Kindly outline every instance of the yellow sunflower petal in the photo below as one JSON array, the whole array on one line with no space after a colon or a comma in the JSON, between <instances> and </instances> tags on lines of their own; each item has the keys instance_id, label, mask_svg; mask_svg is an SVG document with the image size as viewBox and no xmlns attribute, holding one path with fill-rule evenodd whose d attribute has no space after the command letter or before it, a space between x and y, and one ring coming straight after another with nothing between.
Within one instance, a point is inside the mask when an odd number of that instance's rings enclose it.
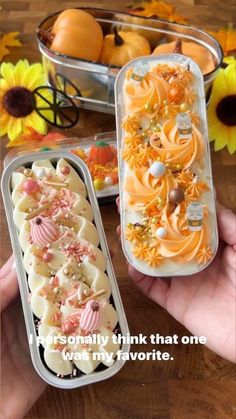
<instances>
[{"instance_id":1,"label":"yellow sunflower petal","mask_svg":"<svg viewBox=\"0 0 236 419\"><path fill-rule=\"evenodd\" d=\"M224 69L225 76L227 80L228 94L236 94L236 64L229 64L225 70Z\"/></svg>"},{"instance_id":2,"label":"yellow sunflower petal","mask_svg":"<svg viewBox=\"0 0 236 419\"><path fill-rule=\"evenodd\" d=\"M5 79L5 83L7 83L8 87L9 88L13 87L15 84L14 69L14 65L11 63L7 63L3 62L1 65L1 74L4 79Z\"/></svg>"},{"instance_id":3,"label":"yellow sunflower petal","mask_svg":"<svg viewBox=\"0 0 236 419\"><path fill-rule=\"evenodd\" d=\"M216 138L215 136L215 140L214 147L215 151L218 151L222 149L227 145L228 139L228 129L225 125L221 124L220 124L218 132Z\"/></svg>"},{"instance_id":4,"label":"yellow sunflower petal","mask_svg":"<svg viewBox=\"0 0 236 419\"><path fill-rule=\"evenodd\" d=\"M227 82L225 74L223 69L220 69L213 85L211 99L211 103L217 101L226 95L227 95L228 91L227 86Z\"/></svg>"},{"instance_id":5,"label":"yellow sunflower petal","mask_svg":"<svg viewBox=\"0 0 236 419\"><path fill-rule=\"evenodd\" d=\"M19 60L16 65L15 68L15 72L14 70L15 76L15 82L16 86L24 86L23 82L25 74L29 67L29 64L27 60Z\"/></svg>"},{"instance_id":6,"label":"yellow sunflower petal","mask_svg":"<svg viewBox=\"0 0 236 419\"><path fill-rule=\"evenodd\" d=\"M0 137L5 136L3 135L7 134L9 118L9 115L6 113L1 112L0 117Z\"/></svg>"},{"instance_id":7,"label":"yellow sunflower petal","mask_svg":"<svg viewBox=\"0 0 236 419\"><path fill-rule=\"evenodd\" d=\"M22 131L22 127L21 118L11 118L11 119L8 125L8 134L10 141L14 140L19 136Z\"/></svg>"},{"instance_id":8,"label":"yellow sunflower petal","mask_svg":"<svg viewBox=\"0 0 236 419\"><path fill-rule=\"evenodd\" d=\"M47 132L47 124L35 111L31 113L31 114L24 118L23 125L24 123L24 127L33 127L38 133L42 134L46 134Z\"/></svg>"},{"instance_id":9,"label":"yellow sunflower petal","mask_svg":"<svg viewBox=\"0 0 236 419\"><path fill-rule=\"evenodd\" d=\"M228 136L227 147L230 154L233 154L236 150L236 126L232 127L230 127L228 131Z\"/></svg>"},{"instance_id":10,"label":"yellow sunflower petal","mask_svg":"<svg viewBox=\"0 0 236 419\"><path fill-rule=\"evenodd\" d=\"M0 80L0 95L4 95L2 94L6 92L5 91L9 89L8 85L6 81L7 80L1 79Z\"/></svg>"},{"instance_id":11,"label":"yellow sunflower petal","mask_svg":"<svg viewBox=\"0 0 236 419\"><path fill-rule=\"evenodd\" d=\"M44 79L42 65L39 63L37 63L30 66L24 76L24 86L31 90L33 90L37 87L46 83Z\"/></svg>"}]
</instances>

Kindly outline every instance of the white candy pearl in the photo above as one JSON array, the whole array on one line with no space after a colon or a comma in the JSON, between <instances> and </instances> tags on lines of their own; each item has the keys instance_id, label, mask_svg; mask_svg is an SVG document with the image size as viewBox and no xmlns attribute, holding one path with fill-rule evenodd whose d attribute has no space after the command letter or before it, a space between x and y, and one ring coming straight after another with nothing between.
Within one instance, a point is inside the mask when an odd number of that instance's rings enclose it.
<instances>
[{"instance_id":1,"label":"white candy pearl","mask_svg":"<svg viewBox=\"0 0 236 419\"><path fill-rule=\"evenodd\" d=\"M46 176L46 170L43 168L39 168L38 170L37 168L36 175L38 178L42 178Z\"/></svg>"},{"instance_id":2,"label":"white candy pearl","mask_svg":"<svg viewBox=\"0 0 236 419\"><path fill-rule=\"evenodd\" d=\"M104 181L105 185L109 186L112 185L112 181L111 177L107 176L108 177L105 177Z\"/></svg>"},{"instance_id":3,"label":"white candy pearl","mask_svg":"<svg viewBox=\"0 0 236 419\"><path fill-rule=\"evenodd\" d=\"M150 166L149 171L150 172L152 176L157 178L163 176L166 170L166 166L161 162L155 162Z\"/></svg>"},{"instance_id":4,"label":"white candy pearl","mask_svg":"<svg viewBox=\"0 0 236 419\"><path fill-rule=\"evenodd\" d=\"M156 236L159 238L164 238L166 236L167 232L166 228L162 227L159 227L156 231Z\"/></svg>"}]
</instances>

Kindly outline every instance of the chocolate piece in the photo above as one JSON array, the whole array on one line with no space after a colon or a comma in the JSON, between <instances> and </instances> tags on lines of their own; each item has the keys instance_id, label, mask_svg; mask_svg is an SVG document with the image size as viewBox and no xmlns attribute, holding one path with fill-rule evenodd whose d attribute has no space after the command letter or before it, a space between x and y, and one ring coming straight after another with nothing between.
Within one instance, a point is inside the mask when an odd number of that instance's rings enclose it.
<instances>
[{"instance_id":1,"label":"chocolate piece","mask_svg":"<svg viewBox=\"0 0 236 419\"><path fill-rule=\"evenodd\" d=\"M169 195L169 201L175 204L180 204L185 198L185 196L183 190L179 188L174 188L170 190Z\"/></svg>"}]
</instances>

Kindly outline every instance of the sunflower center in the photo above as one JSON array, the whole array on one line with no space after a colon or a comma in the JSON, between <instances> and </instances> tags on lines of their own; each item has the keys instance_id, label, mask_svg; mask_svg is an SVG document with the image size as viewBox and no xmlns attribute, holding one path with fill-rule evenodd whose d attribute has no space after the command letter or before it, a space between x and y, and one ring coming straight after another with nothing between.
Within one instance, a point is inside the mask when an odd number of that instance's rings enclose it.
<instances>
[{"instance_id":1,"label":"sunflower center","mask_svg":"<svg viewBox=\"0 0 236 419\"><path fill-rule=\"evenodd\" d=\"M224 124L228 126L232 126L236 125L236 115L235 111L236 107L236 95L229 95L221 99L216 108L216 113L219 120Z\"/></svg>"},{"instance_id":2,"label":"sunflower center","mask_svg":"<svg viewBox=\"0 0 236 419\"><path fill-rule=\"evenodd\" d=\"M8 113L12 116L17 118L21 117L25 117L30 114L33 110L33 102L32 95L31 91L24 87L13 87L8 90L4 96L3 101L3 105Z\"/></svg>"}]
</instances>

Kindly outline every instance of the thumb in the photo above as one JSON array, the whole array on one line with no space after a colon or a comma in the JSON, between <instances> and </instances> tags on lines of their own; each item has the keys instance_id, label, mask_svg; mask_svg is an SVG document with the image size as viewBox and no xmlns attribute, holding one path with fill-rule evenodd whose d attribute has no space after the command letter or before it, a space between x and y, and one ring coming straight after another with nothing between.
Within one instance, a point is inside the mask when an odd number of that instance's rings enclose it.
<instances>
[{"instance_id":1,"label":"thumb","mask_svg":"<svg viewBox=\"0 0 236 419\"><path fill-rule=\"evenodd\" d=\"M232 246L236 246L236 216L231 210L226 208L218 203L217 204L217 215L219 234L220 238L228 244Z\"/></svg>"},{"instance_id":2,"label":"thumb","mask_svg":"<svg viewBox=\"0 0 236 419\"><path fill-rule=\"evenodd\" d=\"M0 272L0 306L1 312L6 309L9 304L15 299L18 293L18 283L15 269L13 256L12 255L1 269Z\"/></svg>"}]
</instances>

